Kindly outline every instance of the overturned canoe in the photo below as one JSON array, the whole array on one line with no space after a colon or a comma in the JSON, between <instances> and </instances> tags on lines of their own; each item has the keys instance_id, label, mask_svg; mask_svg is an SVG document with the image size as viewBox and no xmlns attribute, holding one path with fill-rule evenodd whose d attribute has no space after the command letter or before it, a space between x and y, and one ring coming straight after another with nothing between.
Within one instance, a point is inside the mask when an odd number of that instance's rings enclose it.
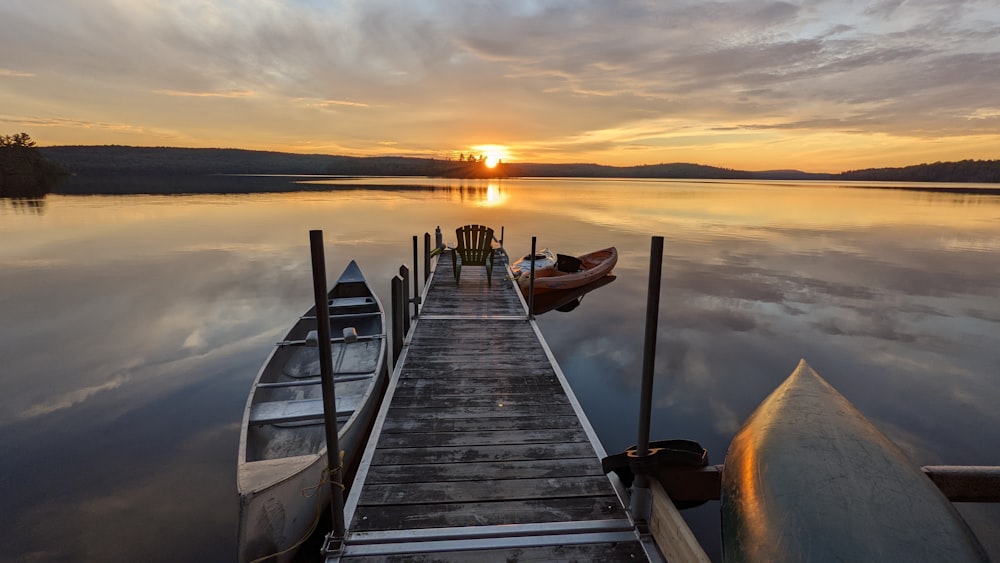
<instances>
[{"instance_id":1,"label":"overturned canoe","mask_svg":"<svg viewBox=\"0 0 1000 563\"><path fill-rule=\"evenodd\" d=\"M984 549L955 508L927 476L852 405L803 361L789 378L768 397L749 418L730 445L723 468L721 499L724 559L728 562L878 561L988 561Z\"/></svg>"}]
</instances>

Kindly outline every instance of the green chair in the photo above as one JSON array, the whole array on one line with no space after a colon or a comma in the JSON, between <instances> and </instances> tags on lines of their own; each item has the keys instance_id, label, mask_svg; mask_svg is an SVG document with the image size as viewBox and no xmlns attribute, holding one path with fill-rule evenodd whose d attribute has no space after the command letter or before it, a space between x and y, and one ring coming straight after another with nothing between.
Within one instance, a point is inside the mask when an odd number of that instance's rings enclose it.
<instances>
[{"instance_id":1,"label":"green chair","mask_svg":"<svg viewBox=\"0 0 1000 563\"><path fill-rule=\"evenodd\" d=\"M492 270L495 252L492 246L494 231L489 227L478 225L467 225L456 229L457 241L457 246L451 250L452 254L453 268L457 287L459 286L462 265L485 266L489 285L491 285Z\"/></svg>"}]
</instances>

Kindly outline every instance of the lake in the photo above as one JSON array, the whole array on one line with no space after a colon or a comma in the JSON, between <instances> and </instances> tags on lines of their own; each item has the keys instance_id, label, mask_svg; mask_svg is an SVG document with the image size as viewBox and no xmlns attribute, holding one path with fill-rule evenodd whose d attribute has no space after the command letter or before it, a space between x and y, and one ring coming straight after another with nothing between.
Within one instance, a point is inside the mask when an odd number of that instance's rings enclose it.
<instances>
[{"instance_id":1,"label":"lake","mask_svg":"<svg viewBox=\"0 0 1000 563\"><path fill-rule=\"evenodd\" d=\"M744 419L804 358L919 464L1000 465L1000 196L967 194L945 185L937 192L907 190L909 185L707 181L536 179L485 181L380 178L313 180L300 192L177 196L51 196L34 204L0 199L0 469L1 559L24 561L234 561L237 516L235 465L240 422L250 384L270 349L312 300L308 230L323 229L331 281L354 258L388 304L390 280L401 264L412 263L412 237L442 227L445 242L454 242L454 228L474 222L504 229L505 246L513 257L529 252L531 237L556 252L575 255L612 245L620 252L615 281L585 296L577 309L538 316L542 331L608 453L635 443L651 235L665 237L652 438L694 438L709 450L711 463L722 463L730 440ZM959 508L995 559L1000 557L1000 506L964 503ZM684 513L710 554L718 559L719 505L711 503Z\"/></svg>"}]
</instances>

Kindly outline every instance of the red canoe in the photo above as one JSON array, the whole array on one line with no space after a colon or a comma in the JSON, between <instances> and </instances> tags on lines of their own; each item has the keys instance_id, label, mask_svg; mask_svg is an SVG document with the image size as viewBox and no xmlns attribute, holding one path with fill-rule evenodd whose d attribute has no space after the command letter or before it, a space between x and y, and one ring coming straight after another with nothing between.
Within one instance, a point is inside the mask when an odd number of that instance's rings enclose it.
<instances>
[{"instance_id":1,"label":"red canoe","mask_svg":"<svg viewBox=\"0 0 1000 563\"><path fill-rule=\"evenodd\" d=\"M616 247L611 247L576 257L580 262L580 270L572 272L563 271L555 266L535 270L534 290L535 294L555 290L564 290L580 287L593 282L611 272L617 262L618 254ZM527 294L529 290L530 275L526 272L518 278L518 283L523 293Z\"/></svg>"}]
</instances>

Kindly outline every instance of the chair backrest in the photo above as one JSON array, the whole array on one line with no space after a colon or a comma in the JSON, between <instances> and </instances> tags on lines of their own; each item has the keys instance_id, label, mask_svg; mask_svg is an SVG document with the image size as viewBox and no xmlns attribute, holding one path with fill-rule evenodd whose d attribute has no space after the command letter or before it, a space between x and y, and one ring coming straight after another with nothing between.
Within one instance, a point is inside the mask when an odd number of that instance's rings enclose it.
<instances>
[{"instance_id":1,"label":"chair backrest","mask_svg":"<svg viewBox=\"0 0 1000 563\"><path fill-rule=\"evenodd\" d=\"M467 225L456 229L457 243L456 251L460 254L463 263L469 265L485 265L487 261L493 254L492 243L494 236L494 230L488 227L479 225Z\"/></svg>"}]
</instances>

